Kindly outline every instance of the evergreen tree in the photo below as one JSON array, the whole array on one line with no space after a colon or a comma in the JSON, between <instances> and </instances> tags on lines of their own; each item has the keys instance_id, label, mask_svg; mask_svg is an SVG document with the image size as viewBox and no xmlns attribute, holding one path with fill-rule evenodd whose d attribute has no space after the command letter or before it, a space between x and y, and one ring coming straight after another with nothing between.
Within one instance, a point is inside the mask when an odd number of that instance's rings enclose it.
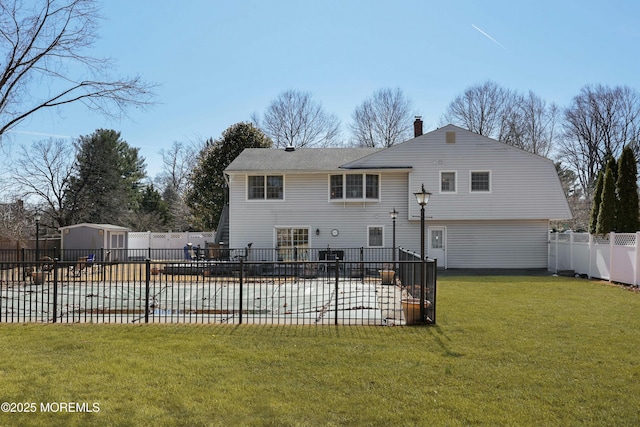
<instances>
[{"instance_id":1,"label":"evergreen tree","mask_svg":"<svg viewBox=\"0 0 640 427\"><path fill-rule=\"evenodd\" d=\"M139 209L136 211L131 211L126 217L126 223L125 225L135 230L146 231L163 231L167 229L167 225L170 217L169 211L169 207L166 201L162 199L160 193L150 184L145 186L141 194Z\"/></svg>"},{"instance_id":2,"label":"evergreen tree","mask_svg":"<svg viewBox=\"0 0 640 427\"><path fill-rule=\"evenodd\" d=\"M216 140L209 139L199 155L197 165L190 174L189 187L186 193L186 203L191 209L196 220L195 227L200 229L211 230L216 228L224 206L226 202L226 184L223 171L245 148L268 148L273 145L271 140L252 124L242 122L233 125L224 131L221 138Z\"/></svg>"},{"instance_id":3,"label":"evergreen tree","mask_svg":"<svg viewBox=\"0 0 640 427\"><path fill-rule=\"evenodd\" d=\"M167 221L169 217L169 212L168 203L162 199L162 197L152 184L146 185L141 195L140 206L139 211L146 214L156 213L160 215L163 220L163 223Z\"/></svg>"},{"instance_id":4,"label":"evergreen tree","mask_svg":"<svg viewBox=\"0 0 640 427\"><path fill-rule=\"evenodd\" d=\"M602 198L602 194L604 179L604 173L601 171L599 171L594 192L594 197L593 204L591 212L589 229L589 233L594 234L596 233L598 218L599 211Z\"/></svg>"},{"instance_id":5,"label":"evergreen tree","mask_svg":"<svg viewBox=\"0 0 640 427\"><path fill-rule=\"evenodd\" d=\"M627 145L623 150L620 158L618 162L618 177L616 185L618 198L618 202L616 206L616 232L633 233L640 231L639 204L637 178L637 165L635 156L632 149Z\"/></svg>"},{"instance_id":6,"label":"evergreen tree","mask_svg":"<svg viewBox=\"0 0 640 427\"><path fill-rule=\"evenodd\" d=\"M608 158L607 163L607 167L611 168L613 183L617 183L618 177L618 163L615 158L611 155L609 155ZM617 200L617 196L616 194L616 198Z\"/></svg>"},{"instance_id":7,"label":"evergreen tree","mask_svg":"<svg viewBox=\"0 0 640 427\"><path fill-rule=\"evenodd\" d=\"M144 158L139 157L137 148L130 147L127 142L123 141L119 132L112 130L97 129L93 134L80 137L77 143L77 150L75 171L69 182L69 190L67 194L71 206L73 222L109 223L119 225L126 225L126 219L127 215L138 210L141 197L141 182L145 175Z\"/></svg>"},{"instance_id":8,"label":"evergreen tree","mask_svg":"<svg viewBox=\"0 0 640 427\"><path fill-rule=\"evenodd\" d=\"M602 197L599 209L597 224L596 229L596 234L606 234L615 230L616 221L615 217L616 207L616 188L613 169L610 161L606 167L604 176L602 193Z\"/></svg>"}]
</instances>

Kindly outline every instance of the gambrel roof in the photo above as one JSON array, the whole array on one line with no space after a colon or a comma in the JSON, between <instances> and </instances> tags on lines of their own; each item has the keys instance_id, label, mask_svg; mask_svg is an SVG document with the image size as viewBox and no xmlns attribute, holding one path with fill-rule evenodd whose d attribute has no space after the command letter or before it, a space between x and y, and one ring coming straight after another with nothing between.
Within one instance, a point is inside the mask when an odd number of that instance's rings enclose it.
<instances>
[{"instance_id":1,"label":"gambrel roof","mask_svg":"<svg viewBox=\"0 0 640 427\"><path fill-rule=\"evenodd\" d=\"M364 148L245 149L229 166L225 172L230 175L273 174L298 175L307 174L358 173L380 173L383 185L388 174L406 173L407 203L410 218L420 214L413 193L425 185L426 190L433 193L429 206L429 215L435 220L563 219L572 216L553 161L547 158L452 125L448 125L384 149ZM486 190L472 190L473 176L488 180ZM443 191L441 185L443 174L454 178L449 189ZM326 186L317 197L326 197L328 190ZM294 181L288 180L289 185Z\"/></svg>"}]
</instances>

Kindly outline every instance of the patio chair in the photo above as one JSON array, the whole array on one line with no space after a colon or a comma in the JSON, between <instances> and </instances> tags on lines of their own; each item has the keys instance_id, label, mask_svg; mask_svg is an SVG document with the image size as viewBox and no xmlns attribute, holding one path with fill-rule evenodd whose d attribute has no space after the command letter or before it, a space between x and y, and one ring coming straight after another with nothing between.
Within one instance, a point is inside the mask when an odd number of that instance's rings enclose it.
<instances>
[{"instance_id":1,"label":"patio chair","mask_svg":"<svg viewBox=\"0 0 640 427\"><path fill-rule=\"evenodd\" d=\"M68 267L72 270L74 276L80 276L83 272L86 274L88 269L92 269L95 265L95 254L89 254L88 256L79 258L75 266Z\"/></svg>"},{"instance_id":2,"label":"patio chair","mask_svg":"<svg viewBox=\"0 0 640 427\"><path fill-rule=\"evenodd\" d=\"M247 244L247 246L243 249L237 250L233 250L234 254L232 257L233 262L234 261L247 260L249 257L251 250L251 249L253 242Z\"/></svg>"}]
</instances>

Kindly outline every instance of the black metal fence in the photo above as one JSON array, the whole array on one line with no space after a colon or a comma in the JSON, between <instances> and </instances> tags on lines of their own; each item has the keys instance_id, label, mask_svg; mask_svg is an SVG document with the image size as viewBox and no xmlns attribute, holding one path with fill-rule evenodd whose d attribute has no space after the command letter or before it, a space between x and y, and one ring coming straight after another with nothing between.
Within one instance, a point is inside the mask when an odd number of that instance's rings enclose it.
<instances>
[{"instance_id":1,"label":"black metal fence","mask_svg":"<svg viewBox=\"0 0 640 427\"><path fill-rule=\"evenodd\" d=\"M413 254L400 250L392 262L366 261L359 251L342 250L333 259L311 260L254 261L245 259L181 261L102 261L97 257L92 263L86 260L62 261L57 260L0 262L0 322L31 322L158 323L237 323L280 324L403 325L417 323L435 323L436 265L434 261L422 261ZM416 311L415 300L428 302ZM421 283L423 266L427 282Z\"/></svg>"},{"instance_id":2,"label":"black metal fence","mask_svg":"<svg viewBox=\"0 0 640 427\"><path fill-rule=\"evenodd\" d=\"M222 248L214 246L209 246L202 248L192 246L187 249L183 248L161 249L148 248L144 249L75 249L41 248L37 251L31 248L11 249L0 249L0 263L4 263L20 261L34 261L45 258L56 259L63 261L74 261L86 257L92 257L101 262L114 262L143 261L147 259L162 261L200 260L219 261L264 261L269 262L304 261L333 261L338 257L341 261L391 262L394 252L392 248L339 248L323 247L319 248L303 247L271 248L253 248L249 246L241 248Z\"/></svg>"}]
</instances>

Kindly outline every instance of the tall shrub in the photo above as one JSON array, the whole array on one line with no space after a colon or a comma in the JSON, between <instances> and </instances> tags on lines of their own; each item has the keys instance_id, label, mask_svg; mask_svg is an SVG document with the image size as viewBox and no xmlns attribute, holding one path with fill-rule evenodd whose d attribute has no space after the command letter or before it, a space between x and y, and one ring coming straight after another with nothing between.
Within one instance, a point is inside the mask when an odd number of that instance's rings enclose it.
<instances>
[{"instance_id":1,"label":"tall shrub","mask_svg":"<svg viewBox=\"0 0 640 427\"><path fill-rule=\"evenodd\" d=\"M592 234L596 233L598 217L601 202L602 198L602 194L604 178L604 174L602 170L598 174L598 175L594 192L594 198L590 218L589 232Z\"/></svg>"},{"instance_id":2,"label":"tall shrub","mask_svg":"<svg viewBox=\"0 0 640 427\"><path fill-rule=\"evenodd\" d=\"M623 150L620 158L618 162L618 178L616 183L616 187L618 199L616 206L616 232L634 233L640 230L639 203L637 177L637 165L635 156L632 149L627 145Z\"/></svg>"},{"instance_id":3,"label":"tall shrub","mask_svg":"<svg viewBox=\"0 0 640 427\"><path fill-rule=\"evenodd\" d=\"M602 193L602 197L599 209L596 230L596 234L606 234L612 231L616 231L615 228L616 222L615 218L616 206L616 186L614 173L610 161L607 165L604 176Z\"/></svg>"}]
</instances>

